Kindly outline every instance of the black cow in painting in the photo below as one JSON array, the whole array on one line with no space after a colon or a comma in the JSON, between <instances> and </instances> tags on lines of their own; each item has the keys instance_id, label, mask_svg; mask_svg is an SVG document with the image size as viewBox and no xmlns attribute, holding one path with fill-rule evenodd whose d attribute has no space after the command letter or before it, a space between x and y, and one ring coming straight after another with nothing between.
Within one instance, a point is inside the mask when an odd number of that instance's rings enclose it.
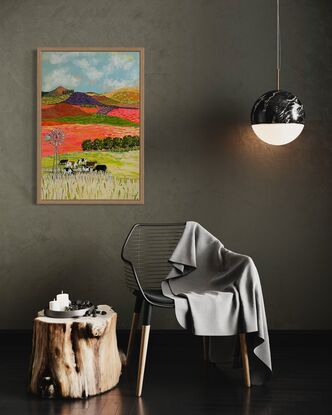
<instances>
[{"instance_id":1,"label":"black cow in painting","mask_svg":"<svg viewBox=\"0 0 332 415\"><path fill-rule=\"evenodd\" d=\"M105 165L96 165L96 168L95 166L94 171L101 172L102 172L106 173L107 169L107 166Z\"/></svg>"},{"instance_id":2,"label":"black cow in painting","mask_svg":"<svg viewBox=\"0 0 332 415\"><path fill-rule=\"evenodd\" d=\"M68 161L68 159L62 159L61 161L60 159L59 165L66 165Z\"/></svg>"}]
</instances>

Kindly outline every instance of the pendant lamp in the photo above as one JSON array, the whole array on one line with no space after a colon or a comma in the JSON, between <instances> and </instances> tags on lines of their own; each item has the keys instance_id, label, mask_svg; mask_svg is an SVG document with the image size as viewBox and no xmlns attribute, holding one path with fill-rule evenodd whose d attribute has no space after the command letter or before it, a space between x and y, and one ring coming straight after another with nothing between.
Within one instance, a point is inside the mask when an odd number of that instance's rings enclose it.
<instances>
[{"instance_id":1,"label":"pendant lamp","mask_svg":"<svg viewBox=\"0 0 332 415\"><path fill-rule=\"evenodd\" d=\"M305 115L303 106L299 99L295 95L290 92L282 90L280 88L281 49L280 44L280 7L279 0L277 0L277 48L276 89L267 92L260 96L255 103L252 109L251 116L251 121L252 127L256 135L263 141L269 144L276 145L282 145L287 144L296 139L300 134L304 127L304 121Z\"/></svg>"}]
</instances>

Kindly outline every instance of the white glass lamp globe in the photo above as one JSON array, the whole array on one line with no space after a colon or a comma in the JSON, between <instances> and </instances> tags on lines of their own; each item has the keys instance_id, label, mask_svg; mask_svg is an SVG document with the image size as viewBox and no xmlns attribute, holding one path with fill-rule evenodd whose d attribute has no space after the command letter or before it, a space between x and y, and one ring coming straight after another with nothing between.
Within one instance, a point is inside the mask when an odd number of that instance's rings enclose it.
<instances>
[{"instance_id":1,"label":"white glass lamp globe","mask_svg":"<svg viewBox=\"0 0 332 415\"><path fill-rule=\"evenodd\" d=\"M278 90L269 91L258 98L253 107L251 115L251 122L253 130L259 139L267 143L273 145L285 145L296 139L301 133L304 127L304 119L305 115L303 106L299 99L290 92Z\"/></svg>"},{"instance_id":2,"label":"white glass lamp globe","mask_svg":"<svg viewBox=\"0 0 332 415\"><path fill-rule=\"evenodd\" d=\"M256 124L252 125L252 128L258 138L267 143L273 145L284 145L289 143L297 138L301 133L304 127L304 124L288 123L284 123L280 124Z\"/></svg>"}]
</instances>

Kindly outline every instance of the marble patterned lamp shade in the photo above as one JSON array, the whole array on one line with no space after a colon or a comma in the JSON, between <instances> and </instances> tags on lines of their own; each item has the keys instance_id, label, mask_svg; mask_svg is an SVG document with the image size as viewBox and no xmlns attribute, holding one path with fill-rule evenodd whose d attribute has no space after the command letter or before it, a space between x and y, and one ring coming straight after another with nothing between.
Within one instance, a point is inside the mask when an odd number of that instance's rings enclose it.
<instances>
[{"instance_id":1,"label":"marble patterned lamp shade","mask_svg":"<svg viewBox=\"0 0 332 415\"><path fill-rule=\"evenodd\" d=\"M276 145L285 145L296 139L300 134L304 127L304 121L305 115L303 106L299 99L293 94L280 88L281 55L280 34L280 0L276 0L276 33L277 37L276 48L277 55L276 64L276 89L266 92L257 99L252 109L251 116L251 121L252 127L256 135L263 141L269 144Z\"/></svg>"},{"instance_id":2,"label":"marble patterned lamp shade","mask_svg":"<svg viewBox=\"0 0 332 415\"><path fill-rule=\"evenodd\" d=\"M300 134L304 127L304 121L305 115L303 106L299 99L293 94L287 91L279 90L273 90L265 93L258 98L253 107L251 114L251 121L252 127L256 135L263 141L269 144L276 145L284 145L296 139Z\"/></svg>"}]
</instances>

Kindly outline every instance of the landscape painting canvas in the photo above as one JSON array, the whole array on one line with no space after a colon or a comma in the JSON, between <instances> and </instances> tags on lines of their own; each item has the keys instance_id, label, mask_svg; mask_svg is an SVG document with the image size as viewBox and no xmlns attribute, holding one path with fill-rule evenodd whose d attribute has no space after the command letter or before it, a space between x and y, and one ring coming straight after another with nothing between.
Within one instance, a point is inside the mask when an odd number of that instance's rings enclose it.
<instances>
[{"instance_id":1,"label":"landscape painting canvas","mask_svg":"<svg viewBox=\"0 0 332 415\"><path fill-rule=\"evenodd\" d=\"M143 203L143 52L142 48L118 49L67 49L43 48L38 50L38 92L37 195L37 203Z\"/></svg>"}]
</instances>

